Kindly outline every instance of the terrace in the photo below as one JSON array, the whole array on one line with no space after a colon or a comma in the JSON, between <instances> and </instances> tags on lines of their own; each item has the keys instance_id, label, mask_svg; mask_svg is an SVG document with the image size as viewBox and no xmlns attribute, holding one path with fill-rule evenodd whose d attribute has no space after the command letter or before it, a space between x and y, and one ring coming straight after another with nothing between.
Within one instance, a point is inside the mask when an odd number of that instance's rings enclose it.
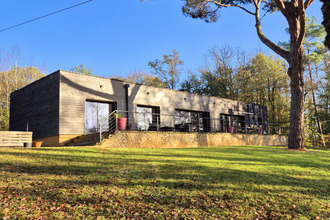
<instances>
[{"instance_id":1,"label":"terrace","mask_svg":"<svg viewBox=\"0 0 330 220\"><path fill-rule=\"evenodd\" d=\"M229 133L252 134L266 135L269 134L269 123L264 123L260 120L250 120L250 115L245 113L245 116L239 115L231 115L221 114L219 118L211 118L209 112L203 112L180 110L176 110L174 115L170 115L155 113L159 110L148 107L139 107L136 112L132 112L117 110L114 111L107 116L103 115L96 117L92 117L86 118L86 134L91 134L100 133L100 142L116 132L129 131L160 131L164 132L168 131L175 132L191 132L204 133L208 132L215 133Z\"/></svg>"}]
</instances>

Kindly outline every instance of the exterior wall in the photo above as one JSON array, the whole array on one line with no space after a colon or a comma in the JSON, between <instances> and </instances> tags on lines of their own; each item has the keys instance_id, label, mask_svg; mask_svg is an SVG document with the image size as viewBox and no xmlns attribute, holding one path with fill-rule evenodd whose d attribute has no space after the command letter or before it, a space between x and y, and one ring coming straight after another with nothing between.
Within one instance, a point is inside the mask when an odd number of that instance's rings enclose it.
<instances>
[{"instance_id":1,"label":"exterior wall","mask_svg":"<svg viewBox=\"0 0 330 220\"><path fill-rule=\"evenodd\" d=\"M61 71L60 86L60 125L59 134L75 134L80 135L85 133L85 104L86 100L92 101L111 102L117 102L117 108L123 110L125 109L125 95L124 84L123 82L94 76L89 76L63 71Z\"/></svg>"},{"instance_id":2,"label":"exterior wall","mask_svg":"<svg viewBox=\"0 0 330 220\"><path fill-rule=\"evenodd\" d=\"M60 146L64 146L67 142L80 135L58 135L54 136L48 137L37 139L34 141L43 141L43 142L42 146L45 147Z\"/></svg>"},{"instance_id":3,"label":"exterior wall","mask_svg":"<svg viewBox=\"0 0 330 220\"><path fill-rule=\"evenodd\" d=\"M131 108L132 111L136 111L136 106L139 104L145 104L153 106L160 106L161 122L161 126L168 126L173 127L174 125L173 117L167 117L163 115L168 115L173 116L175 113L175 109L209 112L210 114L210 118L214 118L219 119L221 113L229 114L229 110L244 112L243 105L244 103L232 100L194 94L187 92L178 91L147 86L136 84L131 84L129 92L129 102L134 104ZM212 130L216 130L216 128L220 126L216 120L216 124L211 122Z\"/></svg>"},{"instance_id":4,"label":"exterior wall","mask_svg":"<svg viewBox=\"0 0 330 220\"><path fill-rule=\"evenodd\" d=\"M148 132L125 132L119 133L106 141L100 146L104 147L125 148L172 148L195 147L218 146L241 146L248 145L271 146L282 146L287 145L287 136L271 135L241 134L217 133L198 133L168 132Z\"/></svg>"},{"instance_id":5,"label":"exterior wall","mask_svg":"<svg viewBox=\"0 0 330 220\"><path fill-rule=\"evenodd\" d=\"M57 135L55 136L48 137L36 139L33 141L41 141L43 142L42 147L48 147L55 146L59 146L59 136Z\"/></svg>"},{"instance_id":6,"label":"exterior wall","mask_svg":"<svg viewBox=\"0 0 330 220\"><path fill-rule=\"evenodd\" d=\"M10 130L15 131L25 131L28 123L29 131L33 131L33 139L45 139L49 144L49 146L61 145L67 141L72 137L85 134L85 105L86 101L115 102L118 110L126 110L125 91L124 86L126 82L101 77L84 75L60 70L12 93L11 98L11 107ZM174 127L173 115L175 114L175 109L205 112L209 112L211 118L219 119L221 113L228 114L232 111L236 112L235 115L244 115L247 110L247 104L242 102L226 99L207 96L203 96L186 92L129 83L128 93L129 111L136 112L137 105L159 106L161 117L161 127ZM219 127L219 120L211 121L211 131L217 131ZM133 114L129 119L133 129L135 128ZM61 135L68 135L67 139L60 140ZM46 142L44 146L48 145Z\"/></svg>"},{"instance_id":7,"label":"exterior wall","mask_svg":"<svg viewBox=\"0 0 330 220\"><path fill-rule=\"evenodd\" d=\"M59 130L59 71L44 77L16 91L11 94L10 119L10 131L26 131L28 126L28 130L33 132L33 139L55 135L57 135Z\"/></svg>"},{"instance_id":8,"label":"exterior wall","mask_svg":"<svg viewBox=\"0 0 330 220\"><path fill-rule=\"evenodd\" d=\"M83 75L65 71L61 71L60 88L60 125L59 134L85 134L85 100L93 101L116 102L118 110L126 110L125 91L124 85L128 83L122 81L92 76ZM156 106L160 107L161 121L161 127L174 127L173 115L175 114L175 109L209 112L211 118L219 119L220 113L229 114L230 110L237 112L245 112L246 107L245 103L232 100L207 96L203 96L186 92L148 86L131 83L129 83L128 93L129 111L136 112L137 105L143 105ZM211 130L216 131L219 126L219 120L211 122ZM235 115L245 115L238 113ZM132 119L132 114L129 119ZM131 127L134 128L134 123Z\"/></svg>"}]
</instances>

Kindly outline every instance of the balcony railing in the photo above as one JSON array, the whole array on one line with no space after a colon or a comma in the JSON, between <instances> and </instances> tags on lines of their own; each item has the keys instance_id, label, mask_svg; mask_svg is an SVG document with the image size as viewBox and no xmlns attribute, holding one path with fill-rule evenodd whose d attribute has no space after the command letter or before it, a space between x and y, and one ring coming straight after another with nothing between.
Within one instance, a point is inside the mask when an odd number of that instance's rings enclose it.
<instances>
[{"instance_id":1,"label":"balcony railing","mask_svg":"<svg viewBox=\"0 0 330 220\"><path fill-rule=\"evenodd\" d=\"M211 132L232 133L261 134L265 135L270 134L269 131L270 124L266 122L263 123L251 121L233 120L216 118L191 116L188 114L183 115L178 112L174 115L159 114L145 111L135 112L130 112L118 110L112 112L109 116L104 119L99 121L97 125L93 130L97 130L100 135L100 141L107 138L111 135L124 130L129 131L164 131L187 132Z\"/></svg>"}]
</instances>

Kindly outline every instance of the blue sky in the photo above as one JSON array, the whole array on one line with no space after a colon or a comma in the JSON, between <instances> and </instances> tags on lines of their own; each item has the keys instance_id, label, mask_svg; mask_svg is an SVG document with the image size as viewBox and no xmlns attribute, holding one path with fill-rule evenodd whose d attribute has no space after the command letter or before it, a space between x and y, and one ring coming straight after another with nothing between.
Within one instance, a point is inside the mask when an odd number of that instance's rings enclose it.
<instances>
[{"instance_id":1,"label":"blue sky","mask_svg":"<svg viewBox=\"0 0 330 220\"><path fill-rule=\"evenodd\" d=\"M106 77L113 76L124 76L135 71L150 71L148 60L161 59L163 54L169 54L175 49L180 53L180 57L185 63L185 69L194 71L204 64L204 56L210 47L228 45L250 51L262 50L269 52L268 48L261 43L257 36L254 25L254 17L236 8L229 8L222 10L220 21L209 24L202 21L186 17L181 13L182 0L149 0L143 3L138 0L95 0L86 4L4 32L0 32L0 50L9 50L13 47L20 47L20 58L17 65L26 66L34 65L41 68L48 73L61 69L68 70L78 64L83 64L88 67L92 67L95 74ZM58 0L54 1L48 0L0 0L0 30L5 28L70 6L85 1L83 0ZM265 35L275 42L285 41L289 38L285 33L286 22L280 13L269 14L263 19L262 24ZM316 0L307 11L308 16L315 16L322 22L321 3Z\"/></svg>"}]
</instances>

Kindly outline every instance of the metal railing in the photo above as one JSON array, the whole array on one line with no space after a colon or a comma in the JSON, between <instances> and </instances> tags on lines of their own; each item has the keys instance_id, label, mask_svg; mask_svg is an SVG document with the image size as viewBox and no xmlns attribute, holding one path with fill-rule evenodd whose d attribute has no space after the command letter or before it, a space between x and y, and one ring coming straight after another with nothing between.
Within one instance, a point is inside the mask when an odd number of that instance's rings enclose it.
<instances>
[{"instance_id":1,"label":"metal railing","mask_svg":"<svg viewBox=\"0 0 330 220\"><path fill-rule=\"evenodd\" d=\"M119 110L115 110L104 119L99 121L97 126L98 132L100 135L100 142L112 135L123 130L130 131L165 131L188 132L210 132L233 133L260 134L269 134L271 124L266 122L263 123L252 121L235 120L216 118L183 115L177 114L173 115L159 114L148 111L130 112Z\"/></svg>"},{"instance_id":2,"label":"metal railing","mask_svg":"<svg viewBox=\"0 0 330 220\"><path fill-rule=\"evenodd\" d=\"M99 123L98 128L99 126L100 142L101 143L104 139L108 139L110 135L115 134L118 129L117 126L118 122L117 124L118 111L116 110L114 111L108 115L108 116L105 120L101 120Z\"/></svg>"}]
</instances>

